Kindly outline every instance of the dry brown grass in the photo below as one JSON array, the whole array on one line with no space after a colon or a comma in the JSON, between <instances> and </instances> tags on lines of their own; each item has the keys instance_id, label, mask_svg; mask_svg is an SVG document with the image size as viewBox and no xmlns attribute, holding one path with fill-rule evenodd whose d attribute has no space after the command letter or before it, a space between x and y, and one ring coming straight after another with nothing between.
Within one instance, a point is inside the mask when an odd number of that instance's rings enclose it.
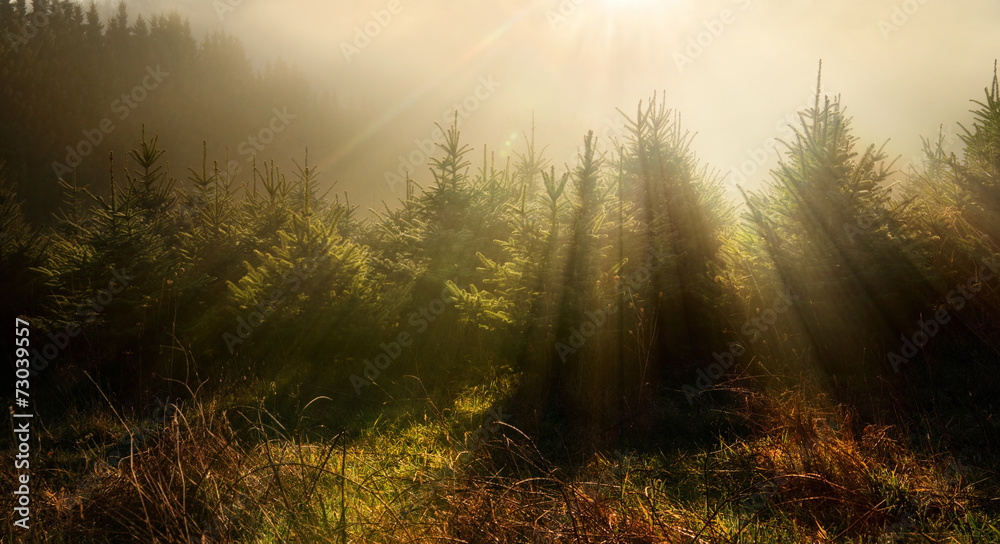
<instances>
[{"instance_id":1,"label":"dry brown grass","mask_svg":"<svg viewBox=\"0 0 1000 544\"><path fill-rule=\"evenodd\" d=\"M30 539L40 542L140 542L144 543L207 542L222 543L267 540L312 542L337 534L337 513L324 508L332 493L339 489L338 475L330 469L336 448L334 439L310 443L285 431L276 420L265 422L266 411L260 409L257 421L237 433L222 409L194 401L192 408L178 413L148 437L130 437L134 447L112 466L102 460L77 477L75 485L58 487L45 478L37 478ZM302 507L314 501L324 504L318 509Z\"/></svg>"},{"instance_id":2,"label":"dry brown grass","mask_svg":"<svg viewBox=\"0 0 1000 544\"><path fill-rule=\"evenodd\" d=\"M756 394L746 395L744 415L759 429L757 437L744 443L741 453L743 462L756 467L772 484L771 502L787 516L807 526L839 528L835 537L871 538L891 525L904 530L915 517L938 519L948 516L957 517L964 514L969 497L961 482L946 477L948 458L919 458L903 445L890 426L866 425L859 431L855 430L850 411L843 409L823 409L816 400L806 401L803 394L789 393L777 398Z\"/></svg>"},{"instance_id":3,"label":"dry brown grass","mask_svg":"<svg viewBox=\"0 0 1000 544\"><path fill-rule=\"evenodd\" d=\"M710 451L694 452L660 464L651 457L598 456L572 474L544 457L531 438L505 422L481 447L434 457L437 465L416 464L417 450L382 448L362 441L349 446L338 439L312 440L296 429L290 431L261 407L237 426L215 405L192 402L116 465L91 468L70 487L55 488L41 478L34 510L35 542L348 542L377 542L703 544L718 543L867 541L888 533L919 535L910 520L959 519L969 511L969 487L964 481L946 478L946 459L923 459L910 452L888 427L868 426L854 432L849 412L820 407L796 394L773 398L750 393L739 413L757 427L753 435ZM452 446L445 431L429 426L420 437ZM685 487L697 490L691 495L678 490Z\"/></svg>"}]
</instances>

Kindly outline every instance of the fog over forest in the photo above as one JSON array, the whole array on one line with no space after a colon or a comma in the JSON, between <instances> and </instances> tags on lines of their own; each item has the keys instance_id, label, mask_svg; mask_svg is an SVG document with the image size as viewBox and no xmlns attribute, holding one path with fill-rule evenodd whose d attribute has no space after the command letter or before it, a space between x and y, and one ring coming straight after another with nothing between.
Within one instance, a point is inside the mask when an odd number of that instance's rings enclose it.
<instances>
[{"instance_id":1,"label":"fog over forest","mask_svg":"<svg viewBox=\"0 0 1000 544\"><path fill-rule=\"evenodd\" d=\"M413 140L427 139L446 111L475 92L479 77L491 76L501 85L461 126L467 142L478 148L485 144L502 158L509 145L516 151L535 116L537 142L548 146L555 164L573 163L577 141L563 137L594 129L599 137L613 135L622 122L616 107L630 113L655 91L664 93L666 104L682 113L685 127L700 134L692 147L710 166L729 173L730 186L741 180L738 169L751 173L746 184L754 188L777 163L777 154L764 147L770 138L790 136L786 124L813 99L817 59L824 60L824 92L842 97L855 121L856 134L865 141L890 142L885 149L901 169L919 160L921 137L934 137L942 124L949 135L960 131L955 121L969 122L969 98L983 90L982 74L992 68L1000 4L989 0L928 1L716 0L701 2L674 0L521 0L499 3L432 0L413 4L400 0L398 13L357 53L344 54L344 44L366 43L357 33L374 20L372 12L387 9L386 1L329 2L318 0L150 0L128 2L135 12L149 15L175 10L191 22L195 35L220 29L239 38L257 68L279 57L299 67L317 91L331 91L352 114L349 144L309 143L327 175L364 207L402 196L401 184L394 193L384 181L387 170L398 170L400 159L417 149ZM428 170L422 165L413 177L426 182ZM716 24L725 9L732 12L726 23ZM114 0L104 0L100 6L110 14ZM767 162L759 166L760 150L767 150ZM957 138L949 139L952 150L961 148Z\"/></svg>"}]
</instances>

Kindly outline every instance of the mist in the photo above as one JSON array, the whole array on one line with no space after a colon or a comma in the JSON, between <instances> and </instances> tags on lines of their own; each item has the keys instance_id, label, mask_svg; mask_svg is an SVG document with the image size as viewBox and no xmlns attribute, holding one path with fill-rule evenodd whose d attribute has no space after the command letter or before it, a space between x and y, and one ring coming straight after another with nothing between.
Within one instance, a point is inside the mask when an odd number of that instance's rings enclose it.
<instances>
[{"instance_id":1,"label":"mist","mask_svg":"<svg viewBox=\"0 0 1000 544\"><path fill-rule=\"evenodd\" d=\"M324 174L364 206L402 197L402 185L390 180L404 171L420 182L428 181L427 166L408 159L425 157L420 145L459 108L464 141L502 161L522 147L534 121L536 140L556 165L573 164L583 135L593 128L607 150L612 136L623 135L621 109L627 113L656 92L683 117L684 126L698 134L692 146L704 163L726 175L729 184L756 188L778 162L773 139L788 137L797 112L812 104L819 60L823 63L822 92L843 99L861 142L883 144L900 172L920 163L921 137L935 137L943 126L950 151L960 151L958 122L969 122L969 97L980 96L997 56L994 33L1000 22L1000 5L984 0L940 1L718 1L574 0L520 1L496 5L438 0L417 4L383 1L350 2L233 0L207 1L132 1L130 11L148 16L175 10L190 21L195 35L220 30L240 38L256 67L280 58L300 68L318 92L331 92L358 124L344 128L352 137L336 146L320 141L308 143ZM496 81L496 88L473 99L482 79Z\"/></svg>"}]
</instances>

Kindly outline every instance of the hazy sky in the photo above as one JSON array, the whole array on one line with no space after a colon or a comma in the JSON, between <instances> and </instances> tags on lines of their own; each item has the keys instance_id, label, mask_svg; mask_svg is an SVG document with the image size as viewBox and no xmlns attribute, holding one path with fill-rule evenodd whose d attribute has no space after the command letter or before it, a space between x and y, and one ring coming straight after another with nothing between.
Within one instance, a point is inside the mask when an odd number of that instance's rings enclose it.
<instances>
[{"instance_id":1,"label":"hazy sky","mask_svg":"<svg viewBox=\"0 0 1000 544\"><path fill-rule=\"evenodd\" d=\"M942 123L953 133L958 121L969 122L970 99L981 99L992 77L994 59L1000 56L1000 3L995 0L521 0L502 2L463 0L388 1L252 0L140 0L131 3L145 13L177 9L200 35L204 30L223 29L241 38L255 63L280 57L297 65L320 88L327 89L365 115L365 125L357 129L353 147L326 150L319 141L314 148L322 151L325 172L354 194L390 199L402 195L401 186L392 192L383 175L400 167L399 155L421 157L418 140L431 138L434 126L455 103L464 103L467 116L461 124L466 141L481 149L484 143L501 154L510 146L520 150L534 113L539 143L548 144L557 165L568 161L589 127L606 136L619 117L616 107L629 112L655 91L665 93L667 105L682 112L685 126L698 134L693 145L702 160L738 181L734 168L752 171L747 184L754 187L776 161L775 154L763 149L768 138L780 137L788 116L807 105L815 88L817 62L823 60L823 92L840 95L864 144L890 141L886 149L904 165L920 150L920 136L934 136ZM766 158L763 168L750 161Z\"/></svg>"}]
</instances>

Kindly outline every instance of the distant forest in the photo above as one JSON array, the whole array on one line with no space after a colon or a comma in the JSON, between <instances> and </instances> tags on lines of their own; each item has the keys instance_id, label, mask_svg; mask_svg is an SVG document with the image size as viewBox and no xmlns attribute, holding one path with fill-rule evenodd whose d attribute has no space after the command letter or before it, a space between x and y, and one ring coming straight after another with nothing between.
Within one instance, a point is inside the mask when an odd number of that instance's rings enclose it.
<instances>
[{"instance_id":1,"label":"distant forest","mask_svg":"<svg viewBox=\"0 0 1000 544\"><path fill-rule=\"evenodd\" d=\"M269 156L286 157L302 153L310 142L333 146L340 139L345 115L331 96L312 92L302 73L280 60L270 62L262 69L254 70L238 40L219 31L196 40L187 23L175 13L146 18L129 14L125 3L120 3L110 20L102 21L95 3L85 8L79 2L41 0L26 9L25 2L0 2L0 156L7 165L7 177L21 183L26 213L35 220L48 220L59 195L58 178L86 180L94 191L108 192L109 153L122 157L137 141L144 123L171 152L169 159L174 176L185 177L188 166L201 166L204 141L221 168L250 170L250 158L266 148ZM283 132L269 142L249 141L270 125L276 111L294 119L294 130L285 131L281 121L273 125Z\"/></svg>"}]
</instances>

